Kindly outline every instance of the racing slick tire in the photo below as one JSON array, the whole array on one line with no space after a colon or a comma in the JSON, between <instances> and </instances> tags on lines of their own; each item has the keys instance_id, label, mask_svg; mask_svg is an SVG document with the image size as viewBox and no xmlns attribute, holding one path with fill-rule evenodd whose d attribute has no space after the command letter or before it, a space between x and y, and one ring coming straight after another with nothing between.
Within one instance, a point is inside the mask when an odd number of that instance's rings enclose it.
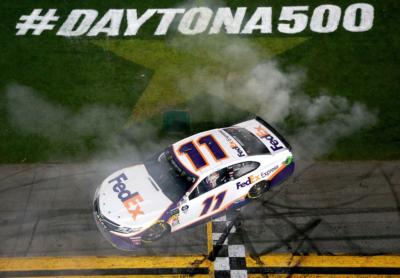
<instances>
[{"instance_id":1,"label":"racing slick tire","mask_svg":"<svg viewBox=\"0 0 400 278\"><path fill-rule=\"evenodd\" d=\"M260 198L263 194L263 193L269 189L269 182L265 181L260 181L251 188L248 193L247 197L251 199L256 199Z\"/></svg>"},{"instance_id":2,"label":"racing slick tire","mask_svg":"<svg viewBox=\"0 0 400 278\"><path fill-rule=\"evenodd\" d=\"M150 243L159 239L171 231L171 229L170 225L162 221L159 221L146 230L142 236L141 239L143 243Z\"/></svg>"}]
</instances>

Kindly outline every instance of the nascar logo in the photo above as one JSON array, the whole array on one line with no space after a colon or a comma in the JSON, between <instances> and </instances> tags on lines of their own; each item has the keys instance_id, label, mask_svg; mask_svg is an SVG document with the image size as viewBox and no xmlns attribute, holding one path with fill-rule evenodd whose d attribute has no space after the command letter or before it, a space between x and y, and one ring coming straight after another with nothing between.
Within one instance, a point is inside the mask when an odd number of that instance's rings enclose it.
<instances>
[{"instance_id":1,"label":"nascar logo","mask_svg":"<svg viewBox=\"0 0 400 278\"><path fill-rule=\"evenodd\" d=\"M142 197L138 192L132 193L127 189L126 188L126 184L122 182L127 180L129 180L128 179L125 174L122 173L122 174L108 182L109 184L114 183L113 187L113 191L117 193L118 193L118 197L122 202L128 211L131 215L133 220L136 221L137 216L140 214L144 214L139 203L145 201Z\"/></svg>"}]
</instances>

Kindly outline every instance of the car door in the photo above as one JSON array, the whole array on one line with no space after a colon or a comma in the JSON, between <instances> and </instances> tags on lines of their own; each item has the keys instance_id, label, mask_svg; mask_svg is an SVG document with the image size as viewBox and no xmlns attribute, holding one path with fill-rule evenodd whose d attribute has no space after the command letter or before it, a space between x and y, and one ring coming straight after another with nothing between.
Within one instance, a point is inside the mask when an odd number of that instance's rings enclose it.
<instances>
[{"instance_id":1,"label":"car door","mask_svg":"<svg viewBox=\"0 0 400 278\"><path fill-rule=\"evenodd\" d=\"M227 192L225 185L221 183L215 187L211 187L209 182L210 178L215 172L202 180L197 184L191 193L187 197L187 201L180 205L179 212L179 227L176 227L176 229L182 228L196 223L197 222L204 220L219 212L223 209Z\"/></svg>"},{"instance_id":2,"label":"car door","mask_svg":"<svg viewBox=\"0 0 400 278\"><path fill-rule=\"evenodd\" d=\"M216 171L199 181L183 203L179 206L179 214L177 224L171 229L177 230L207 219L225 211L231 204L237 201L243 195L238 191L237 181L257 169L260 164L258 162L246 161L245 162L237 163Z\"/></svg>"}]
</instances>

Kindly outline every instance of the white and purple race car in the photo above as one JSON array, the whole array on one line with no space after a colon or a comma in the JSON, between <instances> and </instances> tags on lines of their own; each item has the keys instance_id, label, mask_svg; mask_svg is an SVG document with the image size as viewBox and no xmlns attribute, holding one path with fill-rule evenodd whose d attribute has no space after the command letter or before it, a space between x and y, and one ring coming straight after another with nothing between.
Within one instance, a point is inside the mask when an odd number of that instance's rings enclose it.
<instances>
[{"instance_id":1,"label":"white and purple race car","mask_svg":"<svg viewBox=\"0 0 400 278\"><path fill-rule=\"evenodd\" d=\"M264 192L283 181L294 172L294 163L290 145L279 133L261 118L256 118L225 128L215 129L199 133L177 142L144 163L119 170L106 178L96 191L94 202L94 214L100 231L115 247L126 250L134 250L143 243L157 240L168 233L173 232L208 221L225 213L229 209L242 206L251 200L261 197Z\"/></svg>"}]
</instances>

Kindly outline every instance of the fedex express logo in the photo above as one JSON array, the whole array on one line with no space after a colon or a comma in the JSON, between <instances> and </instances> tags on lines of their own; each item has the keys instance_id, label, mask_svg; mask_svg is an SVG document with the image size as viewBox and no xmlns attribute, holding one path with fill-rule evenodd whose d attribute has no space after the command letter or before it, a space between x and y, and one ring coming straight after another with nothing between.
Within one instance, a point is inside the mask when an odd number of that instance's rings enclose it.
<instances>
[{"instance_id":1,"label":"fedex express logo","mask_svg":"<svg viewBox=\"0 0 400 278\"><path fill-rule=\"evenodd\" d=\"M278 165L277 165L272 168L268 170L257 175L250 175L245 182L240 182L240 181L236 183L237 189L239 189L243 187L245 187L254 183L268 176L278 169Z\"/></svg>"},{"instance_id":2,"label":"fedex express logo","mask_svg":"<svg viewBox=\"0 0 400 278\"><path fill-rule=\"evenodd\" d=\"M136 192L132 194L126 187L125 183L122 182L127 180L129 180L128 179L125 174L122 173L122 174L115 178L110 180L108 183L110 184L114 183L113 187L113 191L117 193L118 193L118 197L122 202L128 211L131 215L134 221L136 221L136 217L140 214L144 214L139 203L144 201L144 200L141 195L137 192Z\"/></svg>"},{"instance_id":3,"label":"fedex express logo","mask_svg":"<svg viewBox=\"0 0 400 278\"><path fill-rule=\"evenodd\" d=\"M254 129L256 129L256 135L269 141L271 149L274 151L276 151L283 148L283 146L280 146L280 142L275 139L275 138L261 125Z\"/></svg>"}]
</instances>

